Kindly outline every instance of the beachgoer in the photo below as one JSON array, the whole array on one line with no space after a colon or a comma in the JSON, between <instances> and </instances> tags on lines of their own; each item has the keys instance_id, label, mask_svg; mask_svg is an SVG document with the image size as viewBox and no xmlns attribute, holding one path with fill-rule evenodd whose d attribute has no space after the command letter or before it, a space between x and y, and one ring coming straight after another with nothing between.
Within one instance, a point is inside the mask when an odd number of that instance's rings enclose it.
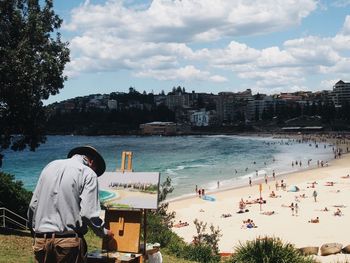
<instances>
[{"instance_id":1,"label":"beachgoer","mask_svg":"<svg viewBox=\"0 0 350 263\"><path fill-rule=\"evenodd\" d=\"M103 174L106 166L103 158L92 146L85 146L72 149L68 154L67 159L55 160L49 163L42 171L30 203L28 211L28 225L34 238L34 243L33 248L36 262L86 262L87 247L84 239L84 235L87 231L87 225L91 226L95 233L102 237L113 237L113 233L104 227L104 223L99 216L101 211L98 190L98 182L97 177Z\"/></svg>"},{"instance_id":2,"label":"beachgoer","mask_svg":"<svg viewBox=\"0 0 350 263\"><path fill-rule=\"evenodd\" d=\"M314 201L317 202L317 195L318 195L316 190L314 190L313 193Z\"/></svg>"},{"instance_id":3,"label":"beachgoer","mask_svg":"<svg viewBox=\"0 0 350 263\"><path fill-rule=\"evenodd\" d=\"M268 179L266 174L265 176L265 181L266 185L268 183Z\"/></svg>"},{"instance_id":4,"label":"beachgoer","mask_svg":"<svg viewBox=\"0 0 350 263\"><path fill-rule=\"evenodd\" d=\"M334 213L334 216L342 216L342 212L338 207L337 209Z\"/></svg>"},{"instance_id":5,"label":"beachgoer","mask_svg":"<svg viewBox=\"0 0 350 263\"><path fill-rule=\"evenodd\" d=\"M147 254L148 261L146 262L153 263L162 263L163 261L162 255L160 251L160 245L159 243L155 243L154 245L153 243L153 250L154 252L150 254Z\"/></svg>"},{"instance_id":6,"label":"beachgoer","mask_svg":"<svg viewBox=\"0 0 350 263\"><path fill-rule=\"evenodd\" d=\"M272 174L274 181L276 179L275 176L275 171L274 169Z\"/></svg>"},{"instance_id":7,"label":"beachgoer","mask_svg":"<svg viewBox=\"0 0 350 263\"><path fill-rule=\"evenodd\" d=\"M217 182L217 188L221 187L220 186L220 182L218 180Z\"/></svg>"},{"instance_id":8,"label":"beachgoer","mask_svg":"<svg viewBox=\"0 0 350 263\"><path fill-rule=\"evenodd\" d=\"M294 207L295 211L295 215L298 216L298 211L299 207L297 203L296 203Z\"/></svg>"},{"instance_id":9,"label":"beachgoer","mask_svg":"<svg viewBox=\"0 0 350 263\"><path fill-rule=\"evenodd\" d=\"M252 186L252 181L250 176L249 179L249 185Z\"/></svg>"},{"instance_id":10,"label":"beachgoer","mask_svg":"<svg viewBox=\"0 0 350 263\"><path fill-rule=\"evenodd\" d=\"M294 216L294 203L291 203L290 207L292 212L292 216Z\"/></svg>"},{"instance_id":11,"label":"beachgoer","mask_svg":"<svg viewBox=\"0 0 350 263\"><path fill-rule=\"evenodd\" d=\"M319 223L320 222L319 217L316 217L316 219L312 219L309 221L307 222L312 223Z\"/></svg>"},{"instance_id":12,"label":"beachgoer","mask_svg":"<svg viewBox=\"0 0 350 263\"><path fill-rule=\"evenodd\" d=\"M246 204L243 199L242 197L239 203L239 210L244 210L246 206Z\"/></svg>"}]
</instances>

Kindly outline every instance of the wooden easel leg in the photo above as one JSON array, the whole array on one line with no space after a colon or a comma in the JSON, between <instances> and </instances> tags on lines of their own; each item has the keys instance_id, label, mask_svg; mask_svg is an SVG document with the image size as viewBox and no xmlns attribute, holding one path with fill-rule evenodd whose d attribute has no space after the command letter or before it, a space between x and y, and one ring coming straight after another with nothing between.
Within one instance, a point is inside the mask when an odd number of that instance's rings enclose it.
<instances>
[{"instance_id":1,"label":"wooden easel leg","mask_svg":"<svg viewBox=\"0 0 350 263\"><path fill-rule=\"evenodd\" d=\"M143 208L144 220L144 253L143 251L144 255L145 260L146 259L147 249L146 250L147 238L147 230L146 232L147 226L147 216L146 211L148 210L144 209ZM141 262L143 262L142 260Z\"/></svg>"}]
</instances>

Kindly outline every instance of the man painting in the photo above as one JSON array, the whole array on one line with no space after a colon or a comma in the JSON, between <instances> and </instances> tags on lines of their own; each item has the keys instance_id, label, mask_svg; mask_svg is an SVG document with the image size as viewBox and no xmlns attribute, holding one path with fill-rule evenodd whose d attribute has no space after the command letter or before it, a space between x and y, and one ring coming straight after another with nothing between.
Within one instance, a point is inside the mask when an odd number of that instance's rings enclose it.
<instances>
[{"instance_id":1,"label":"man painting","mask_svg":"<svg viewBox=\"0 0 350 263\"><path fill-rule=\"evenodd\" d=\"M29 226L34 238L34 243L33 248L36 262L86 262L87 247L84 237L88 225L93 229L95 233L101 237L105 236L114 237L111 231L104 228L104 222L99 218L100 212L100 205L98 191L98 184L97 177L103 174L106 166L103 158L92 146L84 146L72 149L68 154L66 159L56 160L49 163L42 171L29 206L28 214Z\"/></svg>"}]
</instances>

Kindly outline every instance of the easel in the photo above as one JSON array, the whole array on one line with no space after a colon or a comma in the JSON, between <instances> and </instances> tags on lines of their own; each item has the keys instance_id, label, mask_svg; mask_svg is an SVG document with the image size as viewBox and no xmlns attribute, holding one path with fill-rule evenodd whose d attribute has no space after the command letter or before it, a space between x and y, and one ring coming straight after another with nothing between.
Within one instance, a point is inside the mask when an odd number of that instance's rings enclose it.
<instances>
[{"instance_id":1,"label":"easel","mask_svg":"<svg viewBox=\"0 0 350 263\"><path fill-rule=\"evenodd\" d=\"M96 262L121 263L126 262L139 263L143 263L146 257L146 237L147 215L147 209L138 209L126 210L106 207L105 214L105 220L106 228L111 230L114 234L113 239L109 238L104 238L102 244L102 251L117 251L113 253L107 252L106 256L94 257L96 258L88 257L88 263ZM121 169L116 171L128 172L132 172L132 152L127 152L123 151L122 156ZM140 245L141 227L142 218L143 220L143 240L144 246L142 249ZM127 156L127 170L125 166Z\"/></svg>"},{"instance_id":2,"label":"easel","mask_svg":"<svg viewBox=\"0 0 350 263\"><path fill-rule=\"evenodd\" d=\"M121 166L120 170L117 169L116 171L128 172L132 172L133 171L132 166L132 152L128 151L123 151L122 153ZM127 156L127 168L125 167L126 163L125 164L126 158Z\"/></svg>"}]
</instances>

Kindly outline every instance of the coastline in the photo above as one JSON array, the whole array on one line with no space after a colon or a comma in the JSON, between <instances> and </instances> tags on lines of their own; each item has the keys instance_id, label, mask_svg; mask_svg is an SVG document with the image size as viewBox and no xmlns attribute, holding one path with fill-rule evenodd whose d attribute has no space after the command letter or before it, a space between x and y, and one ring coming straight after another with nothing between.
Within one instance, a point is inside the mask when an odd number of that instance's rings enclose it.
<instances>
[{"instance_id":1,"label":"coastline","mask_svg":"<svg viewBox=\"0 0 350 263\"><path fill-rule=\"evenodd\" d=\"M206 222L220 228L223 235L220 240L219 245L220 252L233 252L235 246L242 242L266 235L280 237L283 241L291 243L297 247L312 246L320 246L325 243L339 242L345 246L350 244L345 229L349 228L350 206L350 179L341 178L350 173L350 154L345 154L339 159L330 160L327 167L313 168L276 176L277 181L284 180L287 184L287 188L292 185L297 185L300 189L297 193L275 189L275 182L271 178L268 184L262 183L262 196L267 202L262 205L261 212L259 204L248 205L249 212L237 215L239 201L259 198L259 191L257 182L252 186L247 186L225 189L220 189L208 192L217 199L214 203L203 200L196 196L189 196L169 201L169 210L176 212L175 223L179 221L188 222L189 226L181 228L174 228L175 232L181 236L187 242L191 242L196 232L193 222L196 218L201 221ZM249 229L241 229L242 220L253 219L259 228ZM339 259L343 260L347 256L341 255L317 258L323 262L333 262ZM298 215L292 215L290 208L281 206L288 206L293 202L299 205ZM335 205L342 205L343 216L339 217L334 216ZM308 223L312 218L320 217L320 223L316 224ZM318 201L314 202L312 195L313 190L318 191ZM270 198L269 195L273 189L280 198ZM269 216L261 213L274 210L274 214ZM311 188L309 182L317 182L315 188ZM334 182L334 186L325 186L328 181ZM294 197L305 193L306 198L298 198ZM227 218L222 218L221 214L232 214ZM325 207L329 208L329 212L319 211Z\"/></svg>"},{"instance_id":2,"label":"coastline","mask_svg":"<svg viewBox=\"0 0 350 263\"><path fill-rule=\"evenodd\" d=\"M220 188L206 188L205 191L208 194L214 194L227 191L235 190L247 187L249 182L249 178L246 174L242 176L237 178L237 184L233 185L220 186ZM275 176L276 180L284 180L290 177L294 174L306 171L319 169L316 164L301 167L294 171L286 170L278 171ZM237 136L256 139L257 138L272 139L276 140L277 139L289 140L296 139L296 140L301 139L296 136L292 136L276 137L272 136L272 134L264 134L264 136L258 136L256 134L252 135L245 135L247 136L237 135ZM172 197L164 201L170 203L178 201L191 199L197 197L197 193L189 193L178 196ZM264 180L264 176L260 175L258 177L252 176L252 185L265 184ZM322 159L328 167L331 163L335 160L329 156L329 159ZM335 147L335 141L330 141L326 142L318 142L324 144L330 144ZM272 175L266 174L270 182L272 179ZM270 167L265 167L265 169L274 170ZM344 147L343 149L344 153L345 151ZM221 136L226 136L225 134Z\"/></svg>"}]
</instances>

